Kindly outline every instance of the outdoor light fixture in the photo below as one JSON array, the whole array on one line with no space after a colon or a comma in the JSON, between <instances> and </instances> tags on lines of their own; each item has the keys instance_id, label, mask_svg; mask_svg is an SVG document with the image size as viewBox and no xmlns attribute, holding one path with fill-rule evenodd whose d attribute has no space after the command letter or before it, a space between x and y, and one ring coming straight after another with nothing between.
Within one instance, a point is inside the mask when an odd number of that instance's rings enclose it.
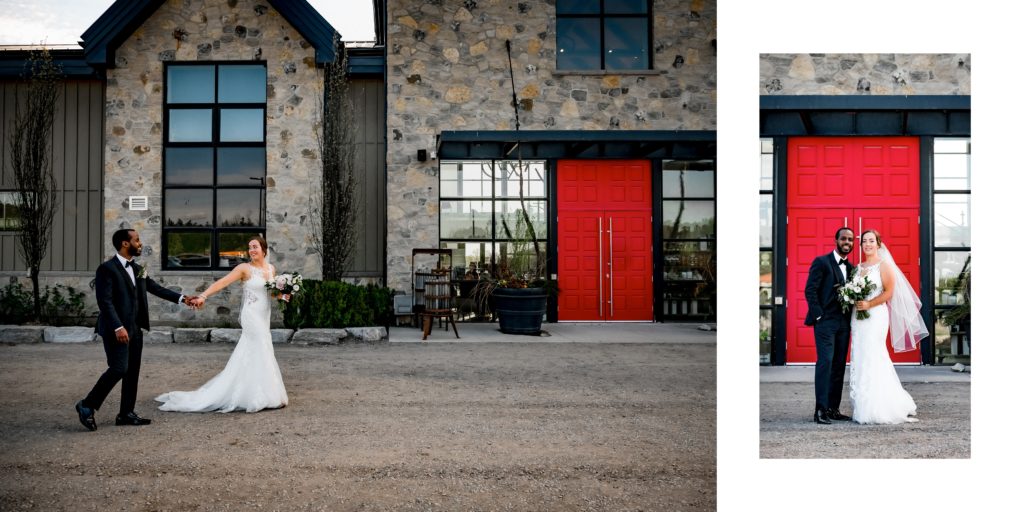
<instances>
[{"instance_id":1,"label":"outdoor light fixture","mask_svg":"<svg viewBox=\"0 0 1024 512\"><path fill-rule=\"evenodd\" d=\"M417 160L420 162L425 162L427 159L427 153L426 149L418 149L417 152Z\"/></svg>"}]
</instances>

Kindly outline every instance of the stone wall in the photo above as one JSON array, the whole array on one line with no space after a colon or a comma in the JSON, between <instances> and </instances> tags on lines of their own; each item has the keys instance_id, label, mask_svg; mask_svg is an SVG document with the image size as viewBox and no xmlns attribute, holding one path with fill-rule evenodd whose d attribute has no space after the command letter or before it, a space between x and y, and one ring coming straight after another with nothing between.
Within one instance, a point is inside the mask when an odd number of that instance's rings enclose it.
<instances>
[{"instance_id":1,"label":"stone wall","mask_svg":"<svg viewBox=\"0 0 1024 512\"><path fill-rule=\"evenodd\" d=\"M417 162L417 149L432 149L441 130L507 130L515 128L505 41L510 41L522 130L716 130L716 2L704 0L656 0L652 3L654 70L642 72L569 74L556 70L555 2L513 2L505 0L395 0L387 2L387 76L388 98L387 213L388 287L411 292L411 250L420 247L438 247L439 240L438 161Z\"/></svg>"},{"instance_id":2,"label":"stone wall","mask_svg":"<svg viewBox=\"0 0 1024 512\"><path fill-rule=\"evenodd\" d=\"M311 249L305 221L310 184L319 182L319 164L314 125L323 78L315 65L314 48L269 4L255 0L168 0L126 40L116 53L115 68L107 71L104 137L104 242L107 247L114 231L120 228L138 229L145 248L141 260L148 264L154 277L191 295L204 289L225 272L187 273L160 271L162 211L162 178L164 63L176 61L267 61L267 235L271 260L279 270L298 271L310 278L319 277L319 263ZM205 309L197 314L157 299L151 313L155 320L216 322L237 317L237 301L224 297L215 297ZM151 201L149 211L128 211L128 196L147 195Z\"/></svg>"},{"instance_id":3,"label":"stone wall","mask_svg":"<svg viewBox=\"0 0 1024 512\"><path fill-rule=\"evenodd\" d=\"M761 54L760 59L760 95L970 95L971 54Z\"/></svg>"}]
</instances>

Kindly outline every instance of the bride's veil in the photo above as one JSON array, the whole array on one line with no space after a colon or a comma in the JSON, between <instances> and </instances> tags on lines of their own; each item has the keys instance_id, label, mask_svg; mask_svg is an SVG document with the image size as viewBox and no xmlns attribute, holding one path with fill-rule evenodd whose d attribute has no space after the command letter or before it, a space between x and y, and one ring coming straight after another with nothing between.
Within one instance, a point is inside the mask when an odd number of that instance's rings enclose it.
<instances>
[{"instance_id":1,"label":"bride's veil","mask_svg":"<svg viewBox=\"0 0 1024 512\"><path fill-rule=\"evenodd\" d=\"M895 352L907 352L915 349L920 341L929 335L929 331L920 313L922 303L903 273L895 263L887 247L883 244L879 250L880 257L894 270L895 278L894 292L888 304L890 311L890 331L893 348Z\"/></svg>"}]
</instances>

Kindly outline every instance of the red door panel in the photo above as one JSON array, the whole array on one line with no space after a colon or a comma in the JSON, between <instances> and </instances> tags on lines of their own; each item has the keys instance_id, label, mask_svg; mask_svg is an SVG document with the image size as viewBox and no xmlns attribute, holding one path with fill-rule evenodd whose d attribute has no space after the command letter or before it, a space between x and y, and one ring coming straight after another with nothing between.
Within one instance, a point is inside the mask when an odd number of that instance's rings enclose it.
<instances>
[{"instance_id":1,"label":"red door panel","mask_svg":"<svg viewBox=\"0 0 1024 512\"><path fill-rule=\"evenodd\" d=\"M920 278L918 209L859 209L854 212L858 230L858 244L855 249L857 253L855 260L861 261L859 234L868 229L875 229L881 233L883 242L889 249L895 262L907 278L920 297ZM893 352L891 344L886 341L893 362L912 363L921 363L920 349L897 354Z\"/></svg>"},{"instance_id":2,"label":"red door panel","mask_svg":"<svg viewBox=\"0 0 1024 512\"><path fill-rule=\"evenodd\" d=\"M786 310L787 342L787 363L813 363L816 359L816 351L813 328L804 325L808 307L804 292L811 264L816 257L827 253L835 248L835 231L850 221L854 213L853 209L789 209L789 223L787 247L788 262L787 273L787 306Z\"/></svg>"},{"instance_id":3,"label":"red door panel","mask_svg":"<svg viewBox=\"0 0 1024 512\"><path fill-rule=\"evenodd\" d=\"M653 321L653 268L650 165L648 161L559 161L557 173L559 317L563 321Z\"/></svg>"},{"instance_id":4,"label":"red door panel","mask_svg":"<svg viewBox=\"0 0 1024 512\"><path fill-rule=\"evenodd\" d=\"M918 218L920 209L920 177L919 140L911 137L809 138L789 139L788 189L786 346L788 363L812 363L815 359L813 329L802 325L807 311L804 289L810 264L814 257L834 249L834 233L841 226L850 226L858 237L863 229L877 229L899 265L916 290L920 293L920 247ZM894 362L920 362L920 351L892 355ZM858 244L852 261L860 261Z\"/></svg>"}]
</instances>

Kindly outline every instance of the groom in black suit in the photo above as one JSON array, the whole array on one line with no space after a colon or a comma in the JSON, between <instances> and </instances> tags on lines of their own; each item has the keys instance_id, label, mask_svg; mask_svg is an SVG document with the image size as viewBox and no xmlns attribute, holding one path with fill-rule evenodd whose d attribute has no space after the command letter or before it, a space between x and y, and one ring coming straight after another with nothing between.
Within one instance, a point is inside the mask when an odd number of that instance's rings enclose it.
<instances>
[{"instance_id":1,"label":"groom in black suit","mask_svg":"<svg viewBox=\"0 0 1024 512\"><path fill-rule=\"evenodd\" d=\"M835 232L836 248L830 253L814 258L805 288L808 312L804 325L813 326L817 356L815 371L815 400L814 422L822 424L831 424L833 420L850 420L851 418L838 412L843 392L843 384L850 339L850 312L843 313L838 298L838 289L852 276L853 266L846 258L852 250L855 235L851 228L844 227Z\"/></svg>"},{"instance_id":2,"label":"groom in black suit","mask_svg":"<svg viewBox=\"0 0 1024 512\"><path fill-rule=\"evenodd\" d=\"M86 398L75 404L81 423L92 432L97 429L94 415L118 381L122 381L120 411L115 420L115 425L148 425L152 420L139 417L134 411L140 371L143 340L142 329L149 329L147 292L172 302L191 304L193 299L164 288L146 275L145 269L133 260L142 253L142 244L136 230L122 229L113 233L112 242L118 253L97 268L95 283L96 297L100 312L96 330L102 337L108 366Z\"/></svg>"}]
</instances>

